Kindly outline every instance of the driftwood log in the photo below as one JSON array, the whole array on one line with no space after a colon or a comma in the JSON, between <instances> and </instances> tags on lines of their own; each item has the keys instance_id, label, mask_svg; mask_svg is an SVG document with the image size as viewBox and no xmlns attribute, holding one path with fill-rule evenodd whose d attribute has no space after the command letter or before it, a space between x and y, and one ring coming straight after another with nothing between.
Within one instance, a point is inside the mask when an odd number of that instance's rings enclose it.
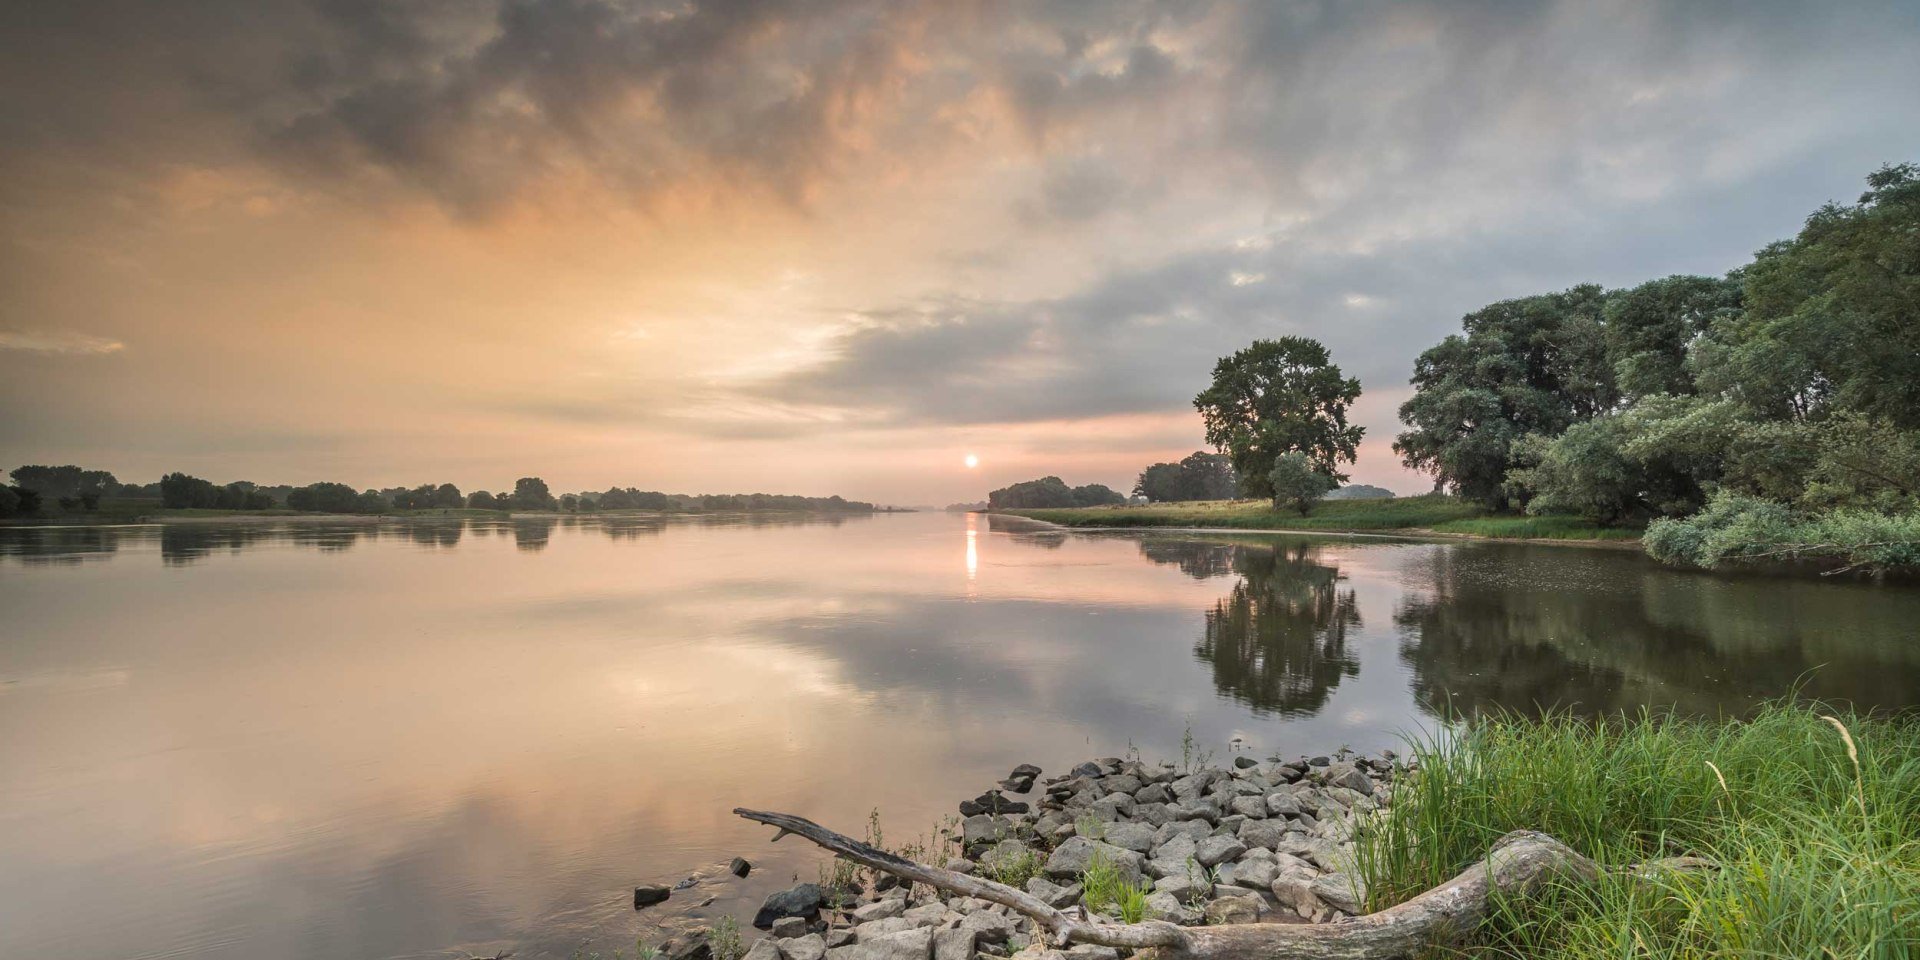
<instances>
[{"instance_id":1,"label":"driftwood log","mask_svg":"<svg viewBox=\"0 0 1920 960\"><path fill-rule=\"evenodd\" d=\"M779 828L774 840L796 834L850 861L946 892L1001 904L1033 919L1050 942L1062 946L1077 942L1155 951L1162 960L1384 960L1414 956L1429 948L1458 943L1471 934L1498 898L1525 898L1556 882L1592 882L1607 870L1547 834L1518 830L1498 840L1485 858L1447 882L1394 906L1374 913L1323 924L1245 924L1185 927L1157 920L1128 925L1092 922L1073 912L1056 909L1024 891L986 879L910 861L792 815L735 808L735 815ZM1707 861L1683 857L1645 862L1619 872L1644 879L1709 868Z\"/></svg>"}]
</instances>

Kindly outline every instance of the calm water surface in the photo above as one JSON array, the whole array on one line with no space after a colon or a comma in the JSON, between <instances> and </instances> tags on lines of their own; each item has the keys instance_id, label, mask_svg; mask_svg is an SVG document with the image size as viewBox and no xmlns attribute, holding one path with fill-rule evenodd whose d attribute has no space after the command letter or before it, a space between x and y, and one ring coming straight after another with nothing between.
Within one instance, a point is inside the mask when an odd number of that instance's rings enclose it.
<instances>
[{"instance_id":1,"label":"calm water surface","mask_svg":"<svg viewBox=\"0 0 1920 960\"><path fill-rule=\"evenodd\" d=\"M1668 571L1630 552L1574 548L1267 537L1066 534L990 527L986 518L904 514L832 523L728 524L638 521L218 525L0 530L0 957L458 958L512 947L521 959L630 946L664 920L748 913L768 891L816 876L818 858L728 814L736 804L795 811L854 833L877 807L892 840L920 832L1021 761L1049 767L1136 747L1149 757L1178 756L1184 731L1214 749L1291 754L1389 746L1446 710L1552 705L1585 712L1657 705L1704 713L1742 709L1793 686L1867 706L1911 707L1920 699L1920 589ZM709 882L643 914L629 908L634 883L677 880L739 853L759 864L747 882Z\"/></svg>"}]
</instances>

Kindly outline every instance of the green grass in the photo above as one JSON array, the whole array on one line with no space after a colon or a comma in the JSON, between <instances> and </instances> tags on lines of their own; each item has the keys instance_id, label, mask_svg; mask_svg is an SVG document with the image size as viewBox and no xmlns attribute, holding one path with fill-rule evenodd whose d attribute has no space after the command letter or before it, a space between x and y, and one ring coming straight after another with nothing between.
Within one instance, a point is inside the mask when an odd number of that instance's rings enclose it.
<instances>
[{"instance_id":1,"label":"green grass","mask_svg":"<svg viewBox=\"0 0 1920 960\"><path fill-rule=\"evenodd\" d=\"M1563 716L1534 721L1511 716L1475 722L1453 741L1416 746L1420 772L1402 780L1384 817L1362 831L1359 852L1375 909L1442 882L1482 857L1500 835L1519 828L1543 830L1607 866L1687 853L1712 859L1721 869L1645 882L1614 873L1591 885L1558 889L1541 902L1498 905L1463 956L1570 959L1647 957L1691 960L1794 957L1892 960L1920 953L1920 722L1912 718L1870 718L1813 706L1776 705L1745 721L1688 721L1652 714L1590 723Z\"/></svg>"},{"instance_id":2,"label":"green grass","mask_svg":"<svg viewBox=\"0 0 1920 960\"><path fill-rule=\"evenodd\" d=\"M1600 539L1632 540L1639 536L1637 529L1603 527L1574 517L1531 517L1516 515L1492 515L1482 506L1445 495L1430 494L1416 497L1318 502L1305 516L1294 510L1276 510L1266 501L1208 501L1065 509L1018 509L998 511L1070 527L1190 527L1227 529L1353 532L1377 532L1421 530L1499 538Z\"/></svg>"},{"instance_id":3,"label":"green grass","mask_svg":"<svg viewBox=\"0 0 1920 960\"><path fill-rule=\"evenodd\" d=\"M1126 923L1138 923L1145 917L1146 909L1147 886L1143 883L1132 883L1122 877L1119 868L1096 849L1081 877L1083 893L1082 901L1089 910L1114 916Z\"/></svg>"}]
</instances>

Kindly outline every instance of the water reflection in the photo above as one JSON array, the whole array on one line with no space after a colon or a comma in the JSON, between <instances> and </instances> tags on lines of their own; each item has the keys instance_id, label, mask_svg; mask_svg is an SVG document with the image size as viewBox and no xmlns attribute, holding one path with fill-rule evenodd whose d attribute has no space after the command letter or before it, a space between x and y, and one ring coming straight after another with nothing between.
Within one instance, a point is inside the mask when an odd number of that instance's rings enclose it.
<instances>
[{"instance_id":1,"label":"water reflection","mask_svg":"<svg viewBox=\"0 0 1920 960\"><path fill-rule=\"evenodd\" d=\"M102 526L77 526L59 527L15 527L9 536L0 537L0 559L12 559L25 564L69 565L107 558L117 551L122 528Z\"/></svg>"},{"instance_id":2,"label":"water reflection","mask_svg":"<svg viewBox=\"0 0 1920 960\"><path fill-rule=\"evenodd\" d=\"M559 521L553 518L515 518L512 522L512 532L517 549L528 552L535 552L543 550L548 546L553 530Z\"/></svg>"},{"instance_id":3,"label":"water reflection","mask_svg":"<svg viewBox=\"0 0 1920 960\"><path fill-rule=\"evenodd\" d=\"M1203 635L1194 648L1195 656L1210 665L1215 686L1224 695L1252 706L1256 715L1294 716L1318 712L1343 679L1359 675L1360 662L1348 645L1348 632L1363 625L1353 588L1344 585L1337 567L1317 562L1319 548L1303 543L1262 546L1232 546L1195 550L1169 550L1163 543L1153 551L1142 551L1157 562L1174 562L1192 577L1212 577L1221 558L1241 577L1228 594L1205 612Z\"/></svg>"}]
</instances>

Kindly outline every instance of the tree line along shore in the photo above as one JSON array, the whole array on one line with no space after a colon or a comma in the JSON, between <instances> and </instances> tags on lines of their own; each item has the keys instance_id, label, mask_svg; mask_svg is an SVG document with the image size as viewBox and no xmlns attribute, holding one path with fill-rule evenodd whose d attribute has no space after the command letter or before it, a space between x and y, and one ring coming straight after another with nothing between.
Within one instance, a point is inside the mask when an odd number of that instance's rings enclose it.
<instances>
[{"instance_id":1,"label":"tree line along shore","mask_svg":"<svg viewBox=\"0 0 1920 960\"><path fill-rule=\"evenodd\" d=\"M689 495L621 488L554 495L541 477L519 478L511 491L465 493L452 483L364 490L339 482L271 486L242 481L220 484L176 471L153 483L121 483L111 472L74 466L29 465L10 470L11 484L0 485L0 518L24 521L109 522L145 517L225 517L255 515L418 515L487 517L510 513L593 513L631 511L670 514L759 512L870 513L890 509L837 496L813 497L757 493Z\"/></svg>"},{"instance_id":2,"label":"tree line along shore","mask_svg":"<svg viewBox=\"0 0 1920 960\"><path fill-rule=\"evenodd\" d=\"M1708 567L1755 562L1808 561L1828 570L1920 569L1920 165L1902 162L1873 172L1857 203L1825 205L1811 214L1797 236L1768 245L1725 276L1671 276L1611 291L1593 283L1492 304L1463 316L1460 330L1417 357L1393 446L1404 465L1433 479L1436 495L1367 503L1327 503L1346 480L1364 430L1346 421L1360 383L1343 375L1321 343L1301 336L1261 340L1217 363L1211 384L1193 400L1214 450L1144 469L1129 501L1114 495L1095 503L1053 476L993 491L989 507L1071 526L1195 526L1257 529L1414 530L1478 536L1641 541L1649 555L1672 564Z\"/></svg>"}]
</instances>

